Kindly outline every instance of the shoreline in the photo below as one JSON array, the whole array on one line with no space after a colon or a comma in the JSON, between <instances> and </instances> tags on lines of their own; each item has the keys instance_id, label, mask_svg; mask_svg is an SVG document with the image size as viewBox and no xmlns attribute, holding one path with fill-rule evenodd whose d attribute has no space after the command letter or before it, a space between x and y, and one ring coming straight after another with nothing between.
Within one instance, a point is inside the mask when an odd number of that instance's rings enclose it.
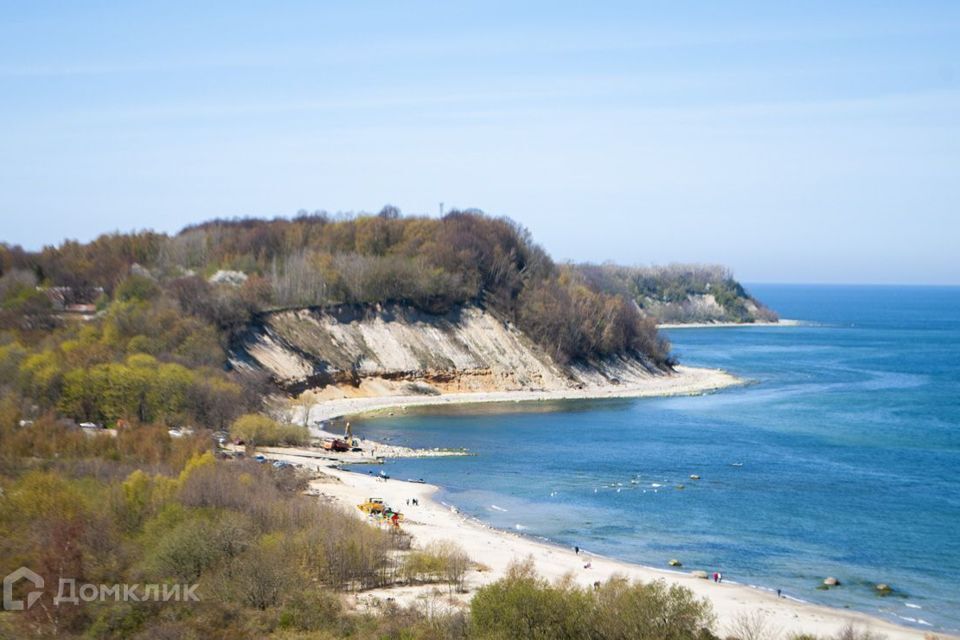
<instances>
[{"instance_id":1,"label":"shoreline","mask_svg":"<svg viewBox=\"0 0 960 640\"><path fill-rule=\"evenodd\" d=\"M786 594L781 599L769 588L726 581L720 584L691 575L686 569L658 568L598 555L582 549L580 557L559 543L517 532L498 529L437 500L436 495L442 488L419 480L382 480L373 472L345 471L341 465L371 463L382 457L465 455L461 453L403 448L367 440L365 445L375 447L379 455L359 454L324 455L310 450L278 449L263 452L268 458L284 460L315 470L333 478L333 482L316 480L310 483L310 494L332 501L363 519L356 506L371 496L380 496L407 515L403 528L413 536L414 545L421 548L434 541L451 540L460 544L473 561L487 565L487 571L470 571L467 583L469 593L454 597L455 606L466 606L477 588L503 577L511 563L532 558L539 574L552 581L570 574L577 583L586 586L617 574L646 582L660 579L690 588L697 597L709 599L717 618L716 631L722 636L740 616L760 614L784 634L809 633L830 637L849 625L883 634L889 640L960 640L960 636L906 625L885 616L807 602ZM313 434L321 436L334 435L317 428L334 419L358 415L373 417L422 406L457 406L473 404L700 395L748 382L721 370L678 366L677 374L652 379L649 384L626 387L612 386L576 390L502 391L446 394L438 396L378 396L335 399L310 406L298 406L300 423L310 427ZM357 598L358 603L390 599L407 604L437 603L436 585L390 587L362 592ZM407 498L416 497L421 505L404 508Z\"/></svg>"},{"instance_id":2,"label":"shoreline","mask_svg":"<svg viewBox=\"0 0 960 640\"><path fill-rule=\"evenodd\" d=\"M657 325L658 329L672 330L679 329L729 328L779 327L787 327L806 326L808 323L804 321L795 319L781 319L777 321L737 322L705 322L683 323L662 323Z\"/></svg>"},{"instance_id":3,"label":"shoreline","mask_svg":"<svg viewBox=\"0 0 960 640\"><path fill-rule=\"evenodd\" d=\"M448 606L465 606L478 588L502 578L511 564L531 558L540 575L552 581L568 576L583 587L616 575L645 582L660 580L689 588L695 595L710 602L717 619L714 631L722 637L740 616L759 614L783 634L810 633L823 637L835 634L848 625L882 634L889 640L924 640L932 636L945 640L957 640L960 636L905 626L877 615L807 602L786 594L781 598L767 588L727 581L718 583L692 575L689 570L652 567L592 553L582 548L578 556L573 550L552 541L516 532L496 528L441 502L436 497L441 488L431 484L394 479L382 480L376 474L344 470L336 460L311 460L290 450L285 453L267 453L267 457L304 465L331 477L333 481L319 479L310 482L310 494L329 500L364 520L356 506L371 496L383 497L387 503L402 510L406 517L402 528L412 536L414 547L423 547L433 542L454 541L464 549L473 562L481 562L485 570L470 570L466 583L468 593L455 595ZM390 587L365 591L357 596L357 602L391 599L409 605L437 602L436 585ZM406 506L406 500L416 498L420 506Z\"/></svg>"},{"instance_id":4,"label":"shoreline","mask_svg":"<svg viewBox=\"0 0 960 640\"><path fill-rule=\"evenodd\" d=\"M556 389L471 392L432 395L388 395L339 398L307 405L290 407L291 422L309 427L316 427L327 421L348 416L368 416L381 412L402 411L409 407L503 403L538 402L572 400L618 399L701 395L734 386L744 385L748 382L723 370L679 365L673 374L651 377L640 384L628 385L610 385L579 389Z\"/></svg>"}]
</instances>

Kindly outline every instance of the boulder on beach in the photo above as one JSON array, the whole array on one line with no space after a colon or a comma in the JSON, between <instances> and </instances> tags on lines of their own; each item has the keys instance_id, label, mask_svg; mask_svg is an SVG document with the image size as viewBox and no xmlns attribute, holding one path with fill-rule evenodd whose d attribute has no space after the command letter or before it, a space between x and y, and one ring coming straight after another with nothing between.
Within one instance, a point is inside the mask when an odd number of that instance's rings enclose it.
<instances>
[{"instance_id":1,"label":"boulder on beach","mask_svg":"<svg viewBox=\"0 0 960 640\"><path fill-rule=\"evenodd\" d=\"M822 584L829 587L836 586L840 586L840 581L836 578L831 576L824 579Z\"/></svg>"},{"instance_id":2,"label":"boulder on beach","mask_svg":"<svg viewBox=\"0 0 960 640\"><path fill-rule=\"evenodd\" d=\"M668 562L669 566L676 567L681 567L682 563L678 560L676 559L672 559Z\"/></svg>"},{"instance_id":3,"label":"boulder on beach","mask_svg":"<svg viewBox=\"0 0 960 640\"><path fill-rule=\"evenodd\" d=\"M708 579L708 575L706 571L700 570L696 570L691 572L691 575L697 578L704 579Z\"/></svg>"}]
</instances>

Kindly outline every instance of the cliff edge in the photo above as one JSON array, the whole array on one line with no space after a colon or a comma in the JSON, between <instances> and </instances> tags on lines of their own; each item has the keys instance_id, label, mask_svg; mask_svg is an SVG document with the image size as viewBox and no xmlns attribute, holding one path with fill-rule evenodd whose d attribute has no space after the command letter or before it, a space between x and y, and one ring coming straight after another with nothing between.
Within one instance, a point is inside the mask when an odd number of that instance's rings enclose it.
<instances>
[{"instance_id":1,"label":"cliff edge","mask_svg":"<svg viewBox=\"0 0 960 640\"><path fill-rule=\"evenodd\" d=\"M260 370L269 374L280 387L291 393L329 388L364 388L364 395L425 394L491 391L580 389L623 384L634 384L669 373L638 353L561 366L516 327L477 305L464 305L442 314L433 314L405 305L368 306L349 305L327 308L309 308L265 313L234 341L230 354L230 365L237 370Z\"/></svg>"}]
</instances>

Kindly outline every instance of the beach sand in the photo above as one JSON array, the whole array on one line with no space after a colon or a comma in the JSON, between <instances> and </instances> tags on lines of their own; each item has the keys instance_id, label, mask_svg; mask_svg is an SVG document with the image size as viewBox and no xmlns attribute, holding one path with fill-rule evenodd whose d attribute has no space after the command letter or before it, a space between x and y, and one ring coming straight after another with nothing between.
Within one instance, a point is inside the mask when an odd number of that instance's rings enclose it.
<instances>
[{"instance_id":1,"label":"beach sand","mask_svg":"<svg viewBox=\"0 0 960 640\"><path fill-rule=\"evenodd\" d=\"M310 492L338 504L359 518L365 518L356 506L370 497L382 497L387 504L404 512L403 529L412 535L414 546L421 547L436 541L454 541L464 549L473 561L484 564L484 571L470 571L466 583L468 593L456 596L451 605L442 586L443 599L435 586L402 587L369 591L358 596L358 602L392 599L400 604L415 605L426 602L436 609L438 599L450 606L465 605L477 588L503 577L511 563L532 559L539 573L553 581L568 574L584 587L617 575L640 581L663 580L670 584L678 584L709 600L717 617L716 631L722 636L739 616L759 613L784 635L803 632L826 636L836 633L848 624L886 636L890 640L924 640L926 632L898 625L861 613L810 604L787 598L778 598L775 593L735 583L727 575L720 584L691 575L683 570L658 569L598 556L582 549L578 555L572 550L515 533L494 529L435 500L436 486L394 479L384 480L378 477L379 467L371 466L368 473L346 471L335 467L335 461L315 458L313 452L304 450L305 458L292 449L282 453L272 450L266 457L288 461L333 477L312 482ZM419 506L407 506L407 499L418 499ZM939 633L940 638L957 638Z\"/></svg>"},{"instance_id":2,"label":"beach sand","mask_svg":"<svg viewBox=\"0 0 960 640\"><path fill-rule=\"evenodd\" d=\"M295 406L290 409L290 418L294 423L316 426L325 421L344 416L401 410L407 407L455 405L479 403L534 402L564 400L657 397L704 394L746 382L723 370L697 367L677 366L674 373L670 375L651 376L640 384L630 385L612 385L579 389L499 391L462 393L451 393L439 395L390 395L337 398L314 404Z\"/></svg>"},{"instance_id":3,"label":"beach sand","mask_svg":"<svg viewBox=\"0 0 960 640\"><path fill-rule=\"evenodd\" d=\"M339 465L374 461L376 457L452 455L448 452L414 450L365 440L363 453L333 454L313 449L260 449L268 458L284 460L324 474L324 478L311 483L310 493L336 503L359 518L365 517L356 507L370 497L379 497L406 514L403 529L412 535L414 546L423 547L435 541L456 541L484 570L469 573L466 594L451 596L435 586L399 587L369 591L357 596L358 607L375 607L387 598L403 604L427 604L433 608L466 605L475 589L503 577L511 563L532 559L539 573L551 580L570 574L578 583L587 586L617 575L640 581L663 580L686 587L710 601L718 620L714 631L723 637L740 616L761 614L785 637L799 632L830 636L849 624L885 635L890 640L921 640L932 637L960 639L943 633L932 636L923 630L901 626L866 614L802 602L762 589L736 583L732 575L719 584L694 576L686 571L653 568L594 555L583 549L578 556L573 550L486 525L434 500L437 486L378 477L380 467L370 466L368 474L341 470ZM316 427L322 422L353 414L403 411L403 407L490 402L514 402L598 398L618 398L701 394L744 382L722 370L679 367L676 375L653 378L643 386L561 391L513 391L417 396L360 397L336 399L299 409L299 423L310 425L315 436L329 435ZM419 506L407 506L407 499L417 498Z\"/></svg>"}]
</instances>

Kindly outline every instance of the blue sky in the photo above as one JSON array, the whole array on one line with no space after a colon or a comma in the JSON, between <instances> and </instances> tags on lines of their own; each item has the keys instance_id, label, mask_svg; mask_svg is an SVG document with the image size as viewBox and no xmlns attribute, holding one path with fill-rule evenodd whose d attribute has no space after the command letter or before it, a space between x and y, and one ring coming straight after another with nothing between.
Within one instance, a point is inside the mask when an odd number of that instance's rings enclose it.
<instances>
[{"instance_id":1,"label":"blue sky","mask_svg":"<svg viewBox=\"0 0 960 640\"><path fill-rule=\"evenodd\" d=\"M713 2L367 3L79 3L7 2L0 4L0 239L33 248L71 238L87 240L103 232L147 228L168 231L215 216L292 215L298 210L373 211L390 202L408 213L436 214L439 201L450 207L476 207L521 221L556 258L641 264L687 261L724 263L747 282L960 283L960 2Z\"/></svg>"}]
</instances>

